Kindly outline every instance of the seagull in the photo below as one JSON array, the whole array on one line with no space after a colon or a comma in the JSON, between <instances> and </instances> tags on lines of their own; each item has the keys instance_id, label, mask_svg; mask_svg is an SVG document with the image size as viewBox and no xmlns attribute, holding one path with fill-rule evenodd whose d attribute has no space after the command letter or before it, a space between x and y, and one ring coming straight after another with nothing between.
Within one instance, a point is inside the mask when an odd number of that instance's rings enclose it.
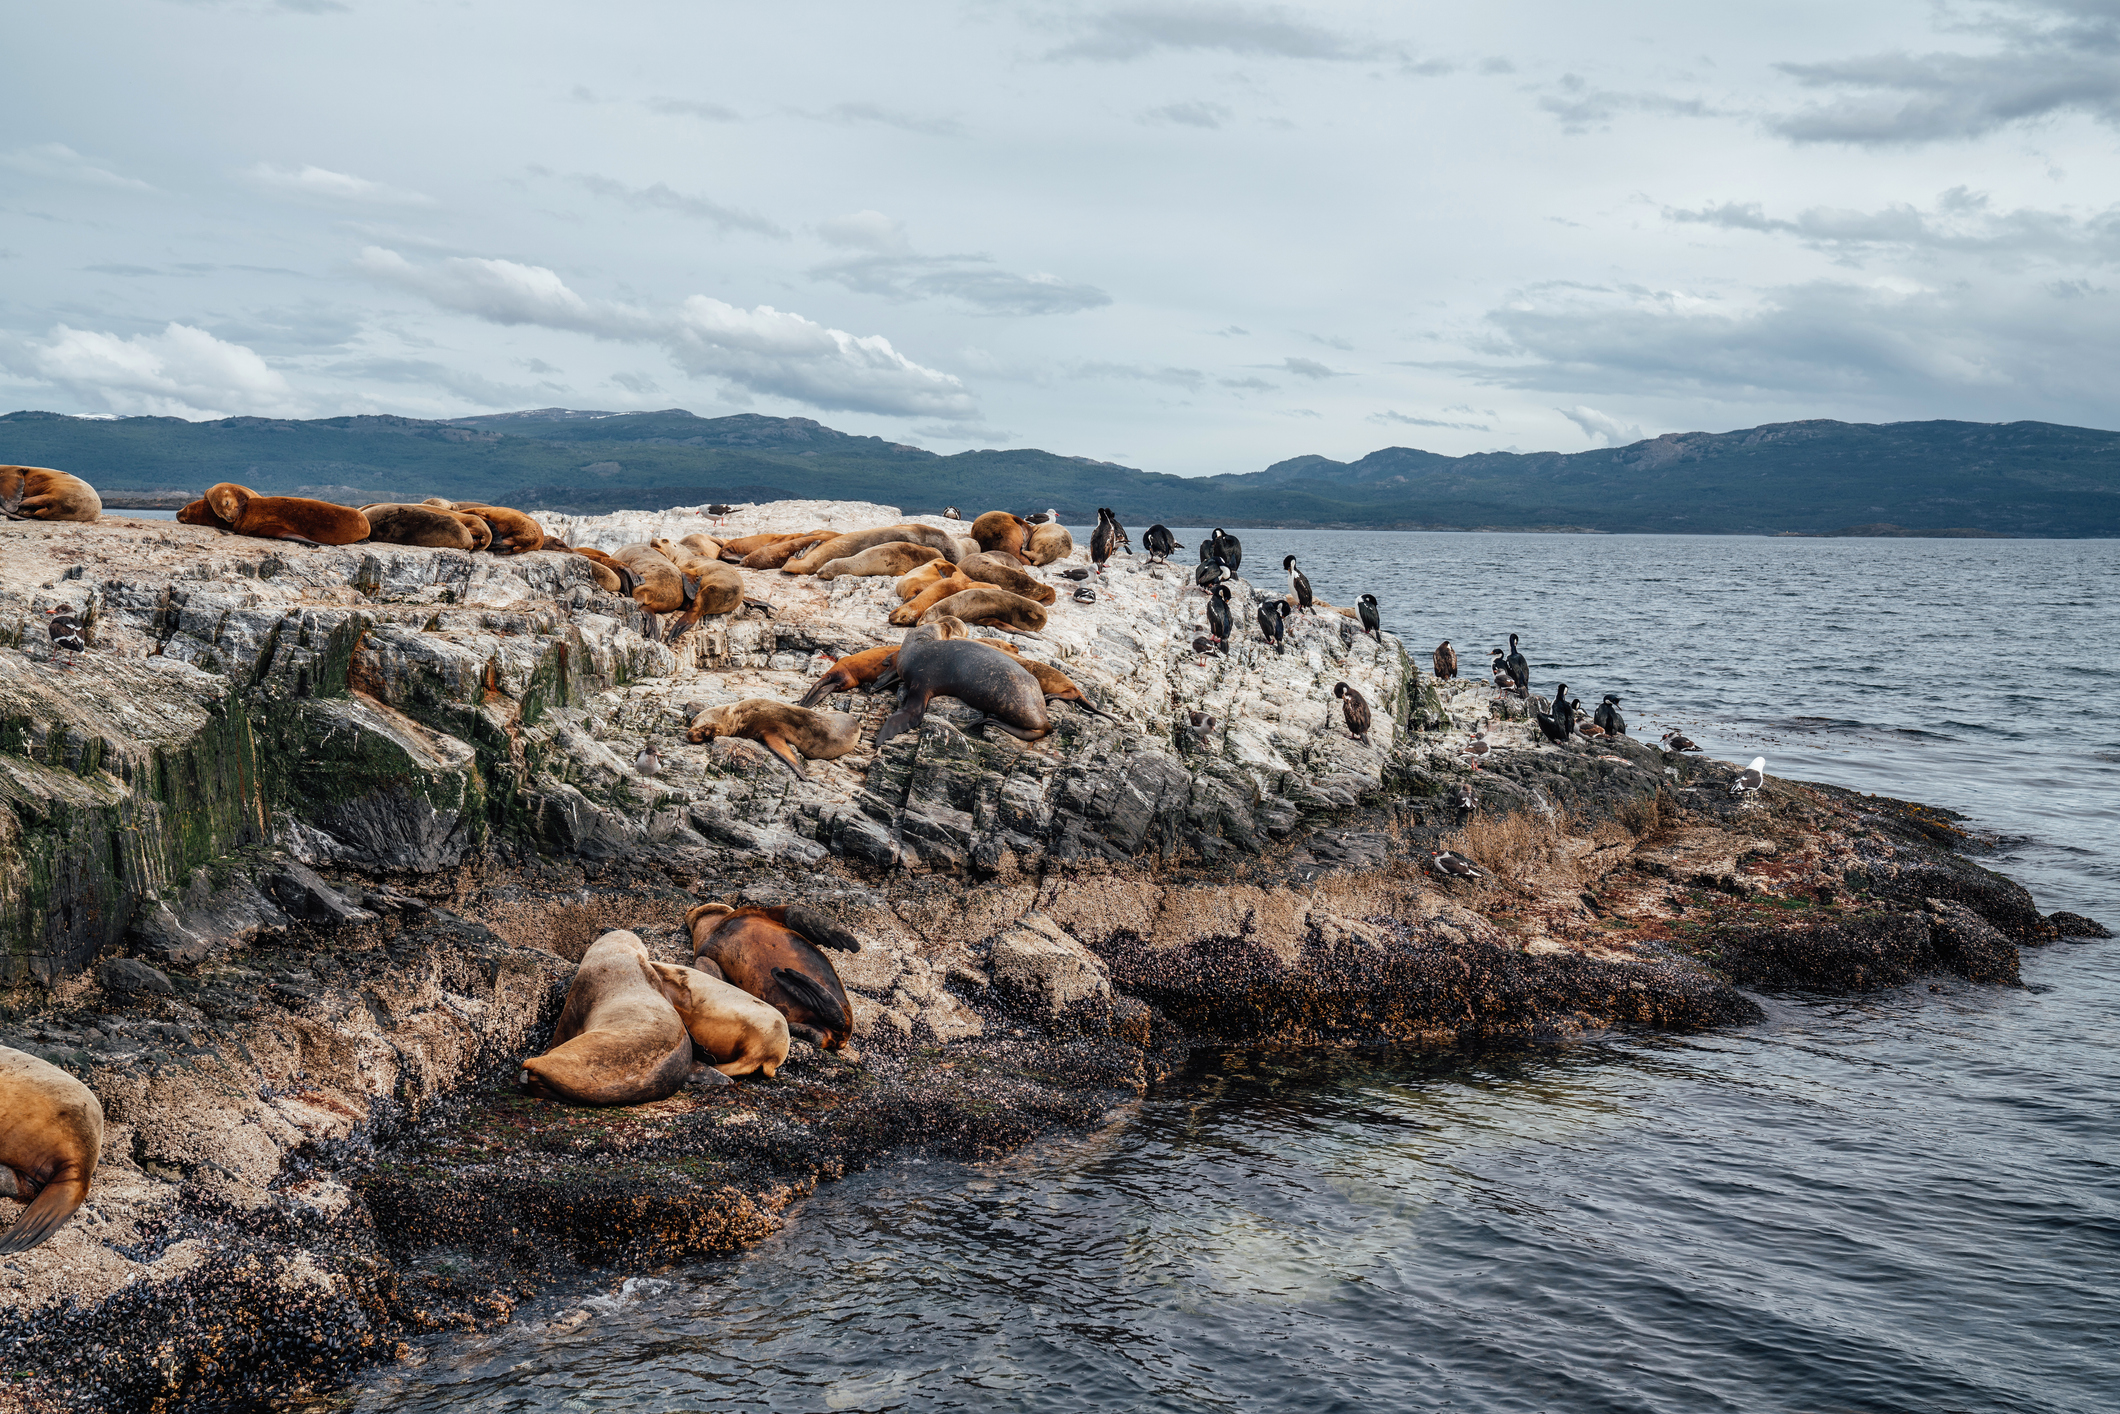
<instances>
[{"instance_id":1,"label":"seagull","mask_svg":"<svg viewBox=\"0 0 2120 1414\"><path fill-rule=\"evenodd\" d=\"M82 638L70 609L59 607L48 611L52 616L48 628L51 642L55 651L62 650L71 655L87 652L88 646ZM67 661L59 665L62 670L72 670L72 659L70 655Z\"/></svg>"},{"instance_id":2,"label":"seagull","mask_svg":"<svg viewBox=\"0 0 2120 1414\"><path fill-rule=\"evenodd\" d=\"M1684 735L1674 730L1665 732L1660 740L1665 750L1679 752L1698 752L1703 750Z\"/></svg>"},{"instance_id":3,"label":"seagull","mask_svg":"<svg viewBox=\"0 0 2120 1414\"><path fill-rule=\"evenodd\" d=\"M637 756L634 763L635 771L642 776L654 776L659 774L662 768L662 763L654 744L650 741Z\"/></svg>"},{"instance_id":4,"label":"seagull","mask_svg":"<svg viewBox=\"0 0 2120 1414\"><path fill-rule=\"evenodd\" d=\"M1091 571L1083 568L1072 568L1059 571L1060 577L1075 581L1083 581L1089 578Z\"/></svg>"},{"instance_id":5,"label":"seagull","mask_svg":"<svg viewBox=\"0 0 2120 1414\"><path fill-rule=\"evenodd\" d=\"M943 516L948 519L955 521L963 519L960 513L956 506L946 506L943 512Z\"/></svg>"},{"instance_id":6,"label":"seagull","mask_svg":"<svg viewBox=\"0 0 2120 1414\"><path fill-rule=\"evenodd\" d=\"M1486 872L1463 857L1451 852L1435 852L1432 857L1434 868L1438 873L1448 877L1469 879L1487 877Z\"/></svg>"},{"instance_id":7,"label":"seagull","mask_svg":"<svg viewBox=\"0 0 2120 1414\"><path fill-rule=\"evenodd\" d=\"M737 508L732 505L715 503L707 507L708 512L717 518L717 525L725 523L727 516Z\"/></svg>"},{"instance_id":8,"label":"seagull","mask_svg":"<svg viewBox=\"0 0 2120 1414\"><path fill-rule=\"evenodd\" d=\"M1058 518L1055 510L1049 508L1044 513L1035 513L1024 518L1031 524L1036 525L1057 522Z\"/></svg>"},{"instance_id":9,"label":"seagull","mask_svg":"<svg viewBox=\"0 0 2120 1414\"><path fill-rule=\"evenodd\" d=\"M1097 602L1098 595L1095 589L1085 584L1074 590L1073 597L1076 603L1091 604Z\"/></svg>"},{"instance_id":10,"label":"seagull","mask_svg":"<svg viewBox=\"0 0 2120 1414\"><path fill-rule=\"evenodd\" d=\"M1748 767L1732 783L1732 794L1741 797L1748 793L1755 793L1762 789L1765 771L1765 761L1762 757L1755 757Z\"/></svg>"},{"instance_id":11,"label":"seagull","mask_svg":"<svg viewBox=\"0 0 2120 1414\"><path fill-rule=\"evenodd\" d=\"M1485 740L1482 733L1475 732L1470 742L1462 749L1463 753L1473 757L1473 763L1476 769L1479 762L1492 752L1492 745Z\"/></svg>"}]
</instances>

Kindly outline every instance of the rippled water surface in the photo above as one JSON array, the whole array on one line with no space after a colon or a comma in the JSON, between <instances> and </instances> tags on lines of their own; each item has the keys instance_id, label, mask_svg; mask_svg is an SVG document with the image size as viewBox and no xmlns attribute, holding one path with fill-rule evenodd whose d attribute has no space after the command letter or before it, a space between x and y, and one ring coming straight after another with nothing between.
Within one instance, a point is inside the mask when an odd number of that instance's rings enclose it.
<instances>
[{"instance_id":1,"label":"rippled water surface","mask_svg":"<svg viewBox=\"0 0 2120 1414\"><path fill-rule=\"evenodd\" d=\"M2120 1408L2120 1123L2120 943L2061 943L2025 956L2025 991L1937 981L1862 1000L1769 999L1765 1024L1709 1037L1618 1036L1509 1055L1370 1054L1313 1062L1224 1054L1108 1124L987 1169L906 1159L824 1190L773 1240L742 1256L541 1299L511 1328L372 1375L353 1398L359 1409L408 1411L1023 1410L2087 1411ZM1470 667L1518 631L1542 689L1563 678L1585 700L1620 691L1636 736L1678 725L1719 756L1767 755L1770 771L1951 805L2001 841L1993 863L2032 886L2042 904L2120 921L2120 616L2120 544L1380 534L1241 531L1255 584L1292 551L1328 600L1377 592L1389 626L1423 651L1447 635Z\"/></svg>"}]
</instances>

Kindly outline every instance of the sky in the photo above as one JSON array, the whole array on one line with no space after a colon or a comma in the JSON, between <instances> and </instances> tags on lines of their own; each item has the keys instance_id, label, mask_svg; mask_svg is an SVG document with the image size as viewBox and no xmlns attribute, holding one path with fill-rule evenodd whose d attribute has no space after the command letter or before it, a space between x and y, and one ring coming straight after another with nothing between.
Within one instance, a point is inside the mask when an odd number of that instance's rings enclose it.
<instances>
[{"instance_id":1,"label":"sky","mask_svg":"<svg viewBox=\"0 0 2120 1414\"><path fill-rule=\"evenodd\" d=\"M0 406L90 415L451 417L535 407L798 416L943 452L1029 446L1183 475L1251 471L1302 453L1348 460L1385 446L1566 451L1803 418L2025 420L2120 428L2120 1L1580 4L898 3L373 3L363 0L74 0L11 10L9 100L0 119Z\"/></svg>"}]
</instances>

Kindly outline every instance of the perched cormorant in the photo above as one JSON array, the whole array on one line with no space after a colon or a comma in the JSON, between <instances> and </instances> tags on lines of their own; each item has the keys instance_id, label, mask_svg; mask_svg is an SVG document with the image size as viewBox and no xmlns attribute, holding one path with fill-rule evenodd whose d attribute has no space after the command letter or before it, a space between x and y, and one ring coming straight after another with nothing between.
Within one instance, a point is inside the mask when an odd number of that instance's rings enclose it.
<instances>
[{"instance_id":1,"label":"perched cormorant","mask_svg":"<svg viewBox=\"0 0 2120 1414\"><path fill-rule=\"evenodd\" d=\"M1565 683L1559 685L1551 712L1539 711L1535 713L1537 725L1542 734L1551 742L1559 744L1568 740L1573 731L1572 714L1568 709Z\"/></svg>"},{"instance_id":2,"label":"perched cormorant","mask_svg":"<svg viewBox=\"0 0 2120 1414\"><path fill-rule=\"evenodd\" d=\"M1230 639L1233 622L1233 615L1229 605L1232 591L1225 585L1217 585L1211 595L1207 610L1209 630L1218 643L1227 644Z\"/></svg>"},{"instance_id":3,"label":"perched cormorant","mask_svg":"<svg viewBox=\"0 0 2120 1414\"><path fill-rule=\"evenodd\" d=\"M1151 562L1167 561L1168 557L1178 546L1172 531L1160 523L1151 525L1144 534L1143 545L1151 557Z\"/></svg>"},{"instance_id":4,"label":"perched cormorant","mask_svg":"<svg viewBox=\"0 0 2120 1414\"><path fill-rule=\"evenodd\" d=\"M1091 557L1100 575L1104 572L1105 564L1117 548L1123 535L1109 509L1099 508L1098 522L1091 536L1090 547Z\"/></svg>"},{"instance_id":5,"label":"perched cormorant","mask_svg":"<svg viewBox=\"0 0 2120 1414\"><path fill-rule=\"evenodd\" d=\"M1451 852L1435 852L1431 858L1436 872L1447 877L1464 878L1477 878L1486 877L1486 872L1464 857Z\"/></svg>"},{"instance_id":6,"label":"perched cormorant","mask_svg":"<svg viewBox=\"0 0 2120 1414\"><path fill-rule=\"evenodd\" d=\"M1233 572L1240 571L1242 553L1240 541L1236 537L1229 535L1219 526L1212 530L1212 542L1220 559Z\"/></svg>"},{"instance_id":7,"label":"perched cormorant","mask_svg":"<svg viewBox=\"0 0 2120 1414\"><path fill-rule=\"evenodd\" d=\"M1456 678L1458 669L1458 658L1449 640L1444 640L1434 651L1432 657L1432 665L1435 677L1439 680L1450 680Z\"/></svg>"},{"instance_id":8,"label":"perched cormorant","mask_svg":"<svg viewBox=\"0 0 2120 1414\"><path fill-rule=\"evenodd\" d=\"M1698 752L1703 750L1681 733L1674 730L1666 732L1660 740L1665 750L1679 752Z\"/></svg>"},{"instance_id":9,"label":"perched cormorant","mask_svg":"<svg viewBox=\"0 0 2120 1414\"><path fill-rule=\"evenodd\" d=\"M1274 645L1277 653L1282 652L1285 638L1286 620L1291 611L1285 600L1275 600L1261 603L1256 612L1262 635Z\"/></svg>"},{"instance_id":10,"label":"perched cormorant","mask_svg":"<svg viewBox=\"0 0 2120 1414\"><path fill-rule=\"evenodd\" d=\"M1296 557L1291 554L1284 557L1283 566L1288 578L1291 592L1296 598L1298 610L1316 615L1313 590L1309 580L1297 566Z\"/></svg>"},{"instance_id":11,"label":"perched cormorant","mask_svg":"<svg viewBox=\"0 0 2120 1414\"><path fill-rule=\"evenodd\" d=\"M1381 642L1381 622L1378 601L1374 594L1364 593L1358 601L1358 615L1364 631Z\"/></svg>"},{"instance_id":12,"label":"perched cormorant","mask_svg":"<svg viewBox=\"0 0 2120 1414\"><path fill-rule=\"evenodd\" d=\"M1757 792L1763 787L1765 764L1763 756L1754 758L1747 769L1733 781L1732 790L1733 795L1741 796L1749 792Z\"/></svg>"},{"instance_id":13,"label":"perched cormorant","mask_svg":"<svg viewBox=\"0 0 2120 1414\"><path fill-rule=\"evenodd\" d=\"M1509 670L1503 651L1499 647L1491 650L1490 670L1493 678L1493 684L1497 690L1513 692L1518 691L1518 686L1514 677Z\"/></svg>"},{"instance_id":14,"label":"perched cormorant","mask_svg":"<svg viewBox=\"0 0 2120 1414\"><path fill-rule=\"evenodd\" d=\"M1620 699L1618 695L1607 693L1593 716L1594 723L1608 735L1623 736L1627 730L1625 720L1618 707Z\"/></svg>"},{"instance_id":15,"label":"perched cormorant","mask_svg":"<svg viewBox=\"0 0 2120 1414\"><path fill-rule=\"evenodd\" d=\"M1518 649L1518 635L1513 633L1509 635L1510 651L1506 659L1506 666L1522 690L1528 692L1531 682L1528 662Z\"/></svg>"},{"instance_id":16,"label":"perched cormorant","mask_svg":"<svg viewBox=\"0 0 2120 1414\"><path fill-rule=\"evenodd\" d=\"M1218 559L1204 558L1194 575L1195 584L1206 591L1212 591L1214 587L1231 577L1227 568Z\"/></svg>"},{"instance_id":17,"label":"perched cormorant","mask_svg":"<svg viewBox=\"0 0 2120 1414\"><path fill-rule=\"evenodd\" d=\"M1202 637L1196 637L1193 641L1192 647L1194 652L1201 654L1212 653L1217 645L1213 639Z\"/></svg>"},{"instance_id":18,"label":"perched cormorant","mask_svg":"<svg viewBox=\"0 0 2120 1414\"><path fill-rule=\"evenodd\" d=\"M1333 694L1341 700L1344 718L1351 735L1366 746L1372 720L1371 711L1363 695L1349 684L1343 681L1336 684Z\"/></svg>"},{"instance_id":19,"label":"perched cormorant","mask_svg":"<svg viewBox=\"0 0 2120 1414\"><path fill-rule=\"evenodd\" d=\"M1457 824L1461 827L1471 820L1477 809L1477 800L1470 784L1462 784L1459 788L1456 804Z\"/></svg>"}]
</instances>

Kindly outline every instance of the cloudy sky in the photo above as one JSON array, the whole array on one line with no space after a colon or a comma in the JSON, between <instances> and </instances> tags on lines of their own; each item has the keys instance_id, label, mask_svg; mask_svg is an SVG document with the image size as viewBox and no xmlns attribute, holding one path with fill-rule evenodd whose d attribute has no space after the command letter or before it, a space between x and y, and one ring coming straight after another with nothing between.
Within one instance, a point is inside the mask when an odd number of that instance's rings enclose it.
<instances>
[{"instance_id":1,"label":"cloudy sky","mask_svg":"<svg viewBox=\"0 0 2120 1414\"><path fill-rule=\"evenodd\" d=\"M537 406L798 415L939 450L1030 445L1184 474L1251 470L1306 451L1349 458L1386 445L1577 450L1660 433L1808 417L2034 419L2119 428L2120 0L1716 4L1493 0L1486 4L804 3L295 0L75 0L11 11L9 97L0 125L0 405L83 413L451 416Z\"/></svg>"}]
</instances>

